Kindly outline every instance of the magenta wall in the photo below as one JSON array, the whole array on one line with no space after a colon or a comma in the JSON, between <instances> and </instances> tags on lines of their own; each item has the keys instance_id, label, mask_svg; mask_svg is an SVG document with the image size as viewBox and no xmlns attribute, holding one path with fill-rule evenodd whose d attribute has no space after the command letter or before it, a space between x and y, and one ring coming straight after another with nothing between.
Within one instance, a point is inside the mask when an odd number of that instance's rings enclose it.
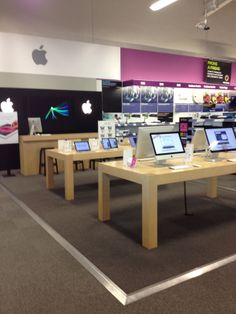
<instances>
[{"instance_id":1,"label":"magenta wall","mask_svg":"<svg viewBox=\"0 0 236 314\"><path fill-rule=\"evenodd\" d=\"M161 81L166 82L182 82L203 84L203 65L204 59L202 58L185 56L170 54L146 51L123 48L121 50L121 81L132 80ZM232 63L231 85L236 85L236 63Z\"/></svg>"}]
</instances>

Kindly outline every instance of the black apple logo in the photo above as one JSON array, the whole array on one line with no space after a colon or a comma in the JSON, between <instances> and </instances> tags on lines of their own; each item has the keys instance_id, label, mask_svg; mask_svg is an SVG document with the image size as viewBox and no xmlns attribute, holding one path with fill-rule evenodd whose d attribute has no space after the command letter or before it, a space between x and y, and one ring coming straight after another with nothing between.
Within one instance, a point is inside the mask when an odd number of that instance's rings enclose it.
<instances>
[{"instance_id":1,"label":"black apple logo","mask_svg":"<svg viewBox=\"0 0 236 314\"><path fill-rule=\"evenodd\" d=\"M47 51L42 48L45 46L41 45L39 49L34 49L32 52L32 58L35 63L35 64L40 65L47 65L45 64L49 61L47 60L45 54L46 56Z\"/></svg>"}]
</instances>

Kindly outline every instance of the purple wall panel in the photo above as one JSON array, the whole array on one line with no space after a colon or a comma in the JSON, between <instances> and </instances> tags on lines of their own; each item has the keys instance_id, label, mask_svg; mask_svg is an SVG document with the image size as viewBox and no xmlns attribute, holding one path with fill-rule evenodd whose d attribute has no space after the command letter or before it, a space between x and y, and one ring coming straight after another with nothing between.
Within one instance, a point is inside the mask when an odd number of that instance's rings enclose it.
<instances>
[{"instance_id":1,"label":"purple wall panel","mask_svg":"<svg viewBox=\"0 0 236 314\"><path fill-rule=\"evenodd\" d=\"M164 53L146 51L123 48L121 50L121 81L134 80L142 80L176 82L183 82L203 84L203 66L204 58L177 55ZM236 63L232 63L231 85L236 85Z\"/></svg>"},{"instance_id":2,"label":"purple wall panel","mask_svg":"<svg viewBox=\"0 0 236 314\"><path fill-rule=\"evenodd\" d=\"M234 62L233 64L232 62L231 75L231 81L230 85L236 86L236 62Z\"/></svg>"}]
</instances>

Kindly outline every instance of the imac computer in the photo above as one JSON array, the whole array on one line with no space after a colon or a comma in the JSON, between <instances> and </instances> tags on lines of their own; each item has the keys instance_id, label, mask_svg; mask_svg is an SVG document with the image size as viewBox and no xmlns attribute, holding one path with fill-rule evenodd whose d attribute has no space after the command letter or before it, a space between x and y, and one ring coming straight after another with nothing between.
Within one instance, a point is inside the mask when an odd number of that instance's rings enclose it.
<instances>
[{"instance_id":1,"label":"imac computer","mask_svg":"<svg viewBox=\"0 0 236 314\"><path fill-rule=\"evenodd\" d=\"M192 138L191 143L194 147L194 152L205 152L209 145L208 144L204 129L205 128L197 128Z\"/></svg>"},{"instance_id":2,"label":"imac computer","mask_svg":"<svg viewBox=\"0 0 236 314\"><path fill-rule=\"evenodd\" d=\"M29 117L28 119L28 123L30 135L33 135L38 133L42 133L42 129L41 118L39 117Z\"/></svg>"},{"instance_id":3,"label":"imac computer","mask_svg":"<svg viewBox=\"0 0 236 314\"><path fill-rule=\"evenodd\" d=\"M228 127L230 128L211 128L205 129L205 132L208 143L210 152L213 154L213 158L217 157L218 153L221 152L233 151L236 150L236 139L235 134L233 128Z\"/></svg>"},{"instance_id":4,"label":"imac computer","mask_svg":"<svg viewBox=\"0 0 236 314\"><path fill-rule=\"evenodd\" d=\"M137 159L153 158L154 154L153 147L151 142L150 133L155 133L170 132L177 131L178 129L178 125L176 124L170 124L168 125L160 125L148 127L139 127L138 130L137 142L136 149L136 153L135 155Z\"/></svg>"},{"instance_id":5,"label":"imac computer","mask_svg":"<svg viewBox=\"0 0 236 314\"><path fill-rule=\"evenodd\" d=\"M153 147L157 162L159 163L163 163L167 160L171 158L184 158L185 154L185 152L180 136L179 132L164 132L160 133L150 133L150 136Z\"/></svg>"}]
</instances>

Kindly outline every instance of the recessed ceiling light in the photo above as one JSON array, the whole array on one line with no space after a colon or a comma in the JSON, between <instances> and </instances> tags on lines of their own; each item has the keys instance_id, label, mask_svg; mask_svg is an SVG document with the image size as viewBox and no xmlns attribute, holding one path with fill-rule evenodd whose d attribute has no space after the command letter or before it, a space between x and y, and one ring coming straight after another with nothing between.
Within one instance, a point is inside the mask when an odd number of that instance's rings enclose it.
<instances>
[{"instance_id":1,"label":"recessed ceiling light","mask_svg":"<svg viewBox=\"0 0 236 314\"><path fill-rule=\"evenodd\" d=\"M150 6L149 8L154 11L157 11L179 0L160 0L158 1L157 1Z\"/></svg>"}]
</instances>

